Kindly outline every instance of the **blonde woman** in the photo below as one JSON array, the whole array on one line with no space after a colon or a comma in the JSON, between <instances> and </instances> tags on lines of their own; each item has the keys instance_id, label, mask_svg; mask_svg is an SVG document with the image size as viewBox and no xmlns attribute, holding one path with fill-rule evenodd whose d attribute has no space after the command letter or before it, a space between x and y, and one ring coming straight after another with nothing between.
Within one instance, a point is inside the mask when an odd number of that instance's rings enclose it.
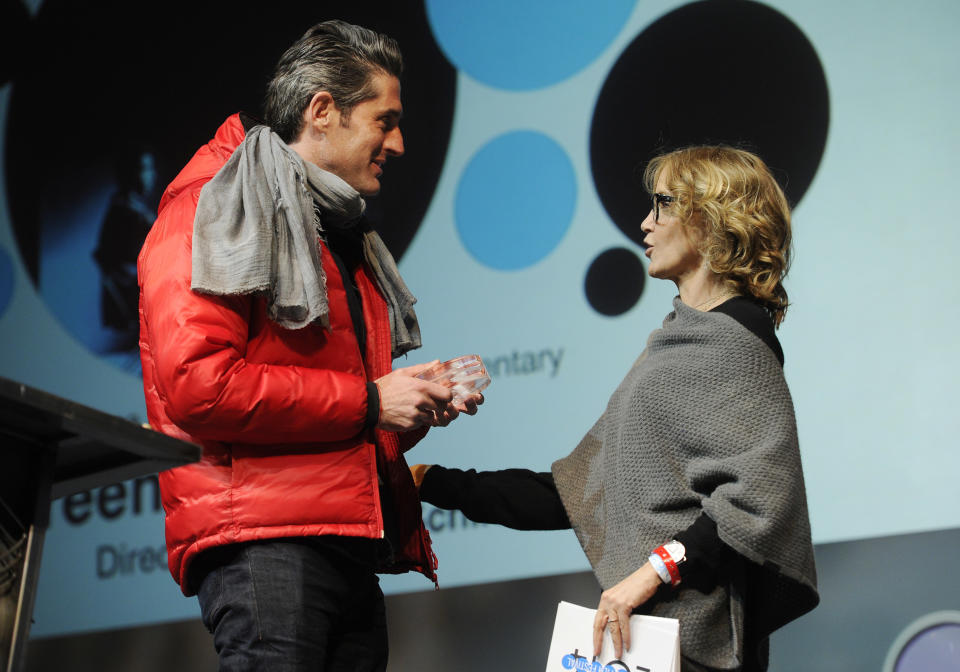
<instances>
[{"instance_id":1,"label":"blonde woman","mask_svg":"<svg viewBox=\"0 0 960 672\"><path fill-rule=\"evenodd\" d=\"M782 282L789 266L790 212L784 194L761 159L750 152L722 146L684 148L655 158L646 167L644 182L652 197L652 209L643 222L649 275L674 282L679 290L671 311L610 399L605 412L570 455L554 463L549 474L514 469L480 473L420 465L413 469L423 500L442 508L460 509L471 519L522 529L574 529L603 589L593 627L597 653L604 629L610 630L618 656L629 644L628 618L632 612L679 618L684 670L766 670L769 633L813 608L818 602L814 561L792 400L782 372L783 353L775 334L789 305Z\"/></svg>"}]
</instances>

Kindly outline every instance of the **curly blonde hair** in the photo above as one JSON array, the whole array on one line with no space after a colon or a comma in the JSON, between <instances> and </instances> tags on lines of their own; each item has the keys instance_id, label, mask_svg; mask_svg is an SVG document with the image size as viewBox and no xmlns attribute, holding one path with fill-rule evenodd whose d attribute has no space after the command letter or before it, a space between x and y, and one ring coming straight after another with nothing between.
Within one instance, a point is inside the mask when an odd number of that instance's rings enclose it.
<instances>
[{"instance_id":1,"label":"curly blonde hair","mask_svg":"<svg viewBox=\"0 0 960 672\"><path fill-rule=\"evenodd\" d=\"M678 150L656 157L649 162L644 173L644 185L652 195L661 176L675 201L671 208L681 221L698 229L700 250L713 272L720 276L731 290L752 297L765 307L778 328L788 308L788 296L782 282L789 268L791 239L790 209L784 194L764 162L755 154L728 146L695 146Z\"/></svg>"}]
</instances>

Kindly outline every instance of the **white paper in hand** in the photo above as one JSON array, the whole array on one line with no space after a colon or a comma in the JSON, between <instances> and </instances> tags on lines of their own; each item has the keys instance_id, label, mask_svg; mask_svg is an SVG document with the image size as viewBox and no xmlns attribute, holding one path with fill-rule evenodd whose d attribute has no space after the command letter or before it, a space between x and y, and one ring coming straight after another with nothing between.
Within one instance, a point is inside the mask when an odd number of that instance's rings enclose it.
<instances>
[{"instance_id":1,"label":"white paper in hand","mask_svg":"<svg viewBox=\"0 0 960 672\"><path fill-rule=\"evenodd\" d=\"M571 670L590 672L680 672L679 621L675 619L638 615L630 616L631 648L617 660L609 631L605 631L600 657L593 659L593 624L596 610L560 601L545 672L566 672Z\"/></svg>"}]
</instances>

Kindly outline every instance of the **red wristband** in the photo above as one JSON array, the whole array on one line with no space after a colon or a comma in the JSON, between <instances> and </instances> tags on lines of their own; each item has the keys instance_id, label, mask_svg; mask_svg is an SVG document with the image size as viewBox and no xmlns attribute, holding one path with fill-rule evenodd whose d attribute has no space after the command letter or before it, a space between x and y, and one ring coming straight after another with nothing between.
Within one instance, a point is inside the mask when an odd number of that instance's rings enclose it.
<instances>
[{"instance_id":1,"label":"red wristband","mask_svg":"<svg viewBox=\"0 0 960 672\"><path fill-rule=\"evenodd\" d=\"M660 546L652 552L656 554L663 560L671 579L671 586L676 587L681 581L681 577L676 563L664 546Z\"/></svg>"}]
</instances>

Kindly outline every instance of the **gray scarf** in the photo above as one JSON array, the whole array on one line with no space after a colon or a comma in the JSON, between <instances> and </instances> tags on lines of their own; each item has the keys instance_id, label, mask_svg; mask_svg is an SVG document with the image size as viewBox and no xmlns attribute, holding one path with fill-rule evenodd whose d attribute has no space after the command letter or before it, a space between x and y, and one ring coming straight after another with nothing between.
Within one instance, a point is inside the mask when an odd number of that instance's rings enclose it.
<instances>
[{"instance_id":1,"label":"gray scarf","mask_svg":"<svg viewBox=\"0 0 960 672\"><path fill-rule=\"evenodd\" d=\"M367 206L358 192L340 178L304 160L267 127L258 126L250 130L237 150L201 191L194 222L191 287L194 291L218 295L265 293L269 317L284 328L299 329L317 321L325 328L330 327L325 272L321 265L316 232L323 227L347 228L355 225ZM362 252L388 305L392 336L392 354L394 358L421 346L419 327L413 305L416 301L401 278L394 259L375 230L363 232ZM321 216L316 222L314 204Z\"/></svg>"},{"instance_id":2,"label":"gray scarf","mask_svg":"<svg viewBox=\"0 0 960 672\"><path fill-rule=\"evenodd\" d=\"M703 510L715 521L722 541L761 569L764 589L749 596L749 605L760 615L758 638L812 608L817 602L815 569L793 405L779 362L767 346L732 317L719 313L703 313L687 306L678 299L661 327L650 335L646 348L611 398L604 413L571 454L552 465L555 481L571 522L602 588L610 588L641 566L651 551L694 522ZM676 590L664 588L641 609L656 616L680 618L682 654L700 663L722 669L737 668L743 660L743 588L749 565L739 564L730 583L702 589L683 582Z\"/></svg>"}]
</instances>

